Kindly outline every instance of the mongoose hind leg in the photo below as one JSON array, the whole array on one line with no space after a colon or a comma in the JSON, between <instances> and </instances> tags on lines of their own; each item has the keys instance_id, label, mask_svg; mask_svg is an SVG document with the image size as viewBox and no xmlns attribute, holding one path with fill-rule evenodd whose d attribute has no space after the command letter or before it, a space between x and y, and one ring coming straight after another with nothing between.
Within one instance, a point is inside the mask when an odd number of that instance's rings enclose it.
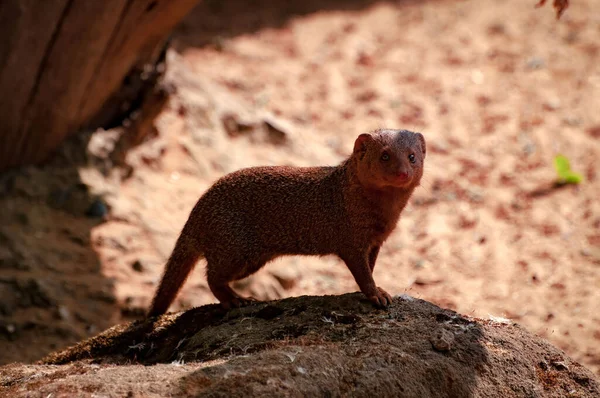
<instances>
[{"instance_id":1,"label":"mongoose hind leg","mask_svg":"<svg viewBox=\"0 0 600 398\"><path fill-rule=\"evenodd\" d=\"M242 297L231 288L228 283L224 284L216 285L209 283L209 287L224 309L239 308L245 306L257 301L251 297Z\"/></svg>"},{"instance_id":2,"label":"mongoose hind leg","mask_svg":"<svg viewBox=\"0 0 600 398\"><path fill-rule=\"evenodd\" d=\"M233 290L229 284L234 281L242 279L250 275L259 269L265 264L246 264L242 262L230 261L226 263L213 261L208 260L207 269L207 280L209 287L214 295L225 309L237 308L248 305L259 300L251 297L243 297ZM235 264L244 264L239 266Z\"/></svg>"}]
</instances>

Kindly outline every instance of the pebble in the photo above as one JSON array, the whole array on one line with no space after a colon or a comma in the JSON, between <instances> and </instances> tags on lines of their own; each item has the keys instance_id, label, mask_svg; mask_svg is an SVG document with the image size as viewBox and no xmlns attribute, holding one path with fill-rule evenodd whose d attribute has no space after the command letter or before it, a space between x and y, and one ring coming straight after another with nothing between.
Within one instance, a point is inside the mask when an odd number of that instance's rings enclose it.
<instances>
[{"instance_id":1,"label":"pebble","mask_svg":"<svg viewBox=\"0 0 600 398\"><path fill-rule=\"evenodd\" d=\"M105 217L108 213L108 209L106 205L100 198L94 200L86 212L86 216L90 217L91 218L101 218Z\"/></svg>"},{"instance_id":2,"label":"pebble","mask_svg":"<svg viewBox=\"0 0 600 398\"><path fill-rule=\"evenodd\" d=\"M527 60L526 65L527 69L533 70L545 68L545 61L543 58L534 56Z\"/></svg>"},{"instance_id":3,"label":"pebble","mask_svg":"<svg viewBox=\"0 0 600 398\"><path fill-rule=\"evenodd\" d=\"M64 320L68 320L72 317L71 316L70 312L66 306L62 305L58 307L58 314L60 319Z\"/></svg>"},{"instance_id":4,"label":"pebble","mask_svg":"<svg viewBox=\"0 0 600 398\"><path fill-rule=\"evenodd\" d=\"M135 271L139 272L143 272L145 269L145 268L141 262L140 260L135 260L131 265L132 269Z\"/></svg>"},{"instance_id":5,"label":"pebble","mask_svg":"<svg viewBox=\"0 0 600 398\"><path fill-rule=\"evenodd\" d=\"M425 259L418 259L414 264L414 268L418 269L425 268L427 264Z\"/></svg>"},{"instance_id":6,"label":"pebble","mask_svg":"<svg viewBox=\"0 0 600 398\"><path fill-rule=\"evenodd\" d=\"M445 352L449 351L452 347L455 339L453 333L445 329L439 329L436 333L430 340L433 347L436 351Z\"/></svg>"},{"instance_id":7,"label":"pebble","mask_svg":"<svg viewBox=\"0 0 600 398\"><path fill-rule=\"evenodd\" d=\"M281 119L277 118L274 115L268 114L263 117L263 122L266 128L267 132L269 141L275 144L283 144L287 142L290 138L292 130L292 126L287 122Z\"/></svg>"},{"instance_id":8,"label":"pebble","mask_svg":"<svg viewBox=\"0 0 600 398\"><path fill-rule=\"evenodd\" d=\"M558 370L569 370L569 367L562 361L554 361L556 362L552 362L552 366Z\"/></svg>"}]
</instances>

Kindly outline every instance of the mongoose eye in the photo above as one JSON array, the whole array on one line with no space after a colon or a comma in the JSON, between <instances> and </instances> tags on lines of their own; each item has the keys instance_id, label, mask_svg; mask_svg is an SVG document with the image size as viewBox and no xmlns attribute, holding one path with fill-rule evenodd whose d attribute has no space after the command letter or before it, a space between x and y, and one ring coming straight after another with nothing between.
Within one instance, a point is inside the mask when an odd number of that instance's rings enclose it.
<instances>
[{"instance_id":1,"label":"mongoose eye","mask_svg":"<svg viewBox=\"0 0 600 398\"><path fill-rule=\"evenodd\" d=\"M389 161L390 159L390 155L386 152L384 151L381 156L381 160L384 161Z\"/></svg>"},{"instance_id":2,"label":"mongoose eye","mask_svg":"<svg viewBox=\"0 0 600 398\"><path fill-rule=\"evenodd\" d=\"M410 154L408 158L410 162L414 164L416 162L416 158L414 154Z\"/></svg>"}]
</instances>

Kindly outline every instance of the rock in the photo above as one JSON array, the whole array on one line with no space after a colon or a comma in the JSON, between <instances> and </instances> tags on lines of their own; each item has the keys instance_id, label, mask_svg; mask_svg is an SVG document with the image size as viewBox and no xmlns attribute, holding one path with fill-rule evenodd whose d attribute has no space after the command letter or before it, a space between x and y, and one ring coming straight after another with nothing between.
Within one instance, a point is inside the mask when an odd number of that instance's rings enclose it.
<instances>
[{"instance_id":1,"label":"rock","mask_svg":"<svg viewBox=\"0 0 600 398\"><path fill-rule=\"evenodd\" d=\"M101 199L97 198L92 203L86 212L86 216L90 217L91 218L104 218L108 213L108 208L104 202Z\"/></svg>"},{"instance_id":2,"label":"rock","mask_svg":"<svg viewBox=\"0 0 600 398\"><path fill-rule=\"evenodd\" d=\"M224 112L221 116L221 122L225 131L226 131L229 136L234 137L253 130L257 129L257 125L256 121L243 119L242 117L237 114L233 112Z\"/></svg>"},{"instance_id":3,"label":"rock","mask_svg":"<svg viewBox=\"0 0 600 398\"><path fill-rule=\"evenodd\" d=\"M36 365L12 364L1 368L0 394L13 397L58 395L65 391L82 391L84 396L125 395L127 391L134 391L141 396L236 396L252 397L275 396L328 396L433 397L560 397L565 396L600 397L600 384L592 372L575 362L554 346L516 325L471 318L408 296L396 297L388 310L377 310L360 294L347 294L341 296L299 297L266 303L260 303L226 312L220 306L210 305L179 313L117 326L65 350L51 354Z\"/></svg>"},{"instance_id":4,"label":"rock","mask_svg":"<svg viewBox=\"0 0 600 398\"><path fill-rule=\"evenodd\" d=\"M132 269L135 271L139 272L143 272L145 269L145 268L140 260L138 259L131 264Z\"/></svg>"},{"instance_id":5,"label":"rock","mask_svg":"<svg viewBox=\"0 0 600 398\"><path fill-rule=\"evenodd\" d=\"M445 329L439 329L436 333L430 340L431 343L434 349L441 352L449 351L451 349L454 342L454 335L452 332Z\"/></svg>"},{"instance_id":6,"label":"rock","mask_svg":"<svg viewBox=\"0 0 600 398\"><path fill-rule=\"evenodd\" d=\"M580 117L572 115L568 115L563 118L563 123L564 123L569 126L574 127L580 126L581 125L583 121Z\"/></svg>"},{"instance_id":7,"label":"rock","mask_svg":"<svg viewBox=\"0 0 600 398\"><path fill-rule=\"evenodd\" d=\"M276 117L271 114L267 114L263 117L263 121L266 127L267 137L268 141L276 145L282 145L289 141L291 134L292 130L292 126L288 122Z\"/></svg>"},{"instance_id":8,"label":"rock","mask_svg":"<svg viewBox=\"0 0 600 398\"><path fill-rule=\"evenodd\" d=\"M526 63L526 68L531 70L535 70L544 68L545 66L545 61L542 57L532 56L534 57L529 58Z\"/></svg>"},{"instance_id":9,"label":"rock","mask_svg":"<svg viewBox=\"0 0 600 398\"><path fill-rule=\"evenodd\" d=\"M63 320L67 320L67 321L71 319L71 314L69 310L66 306L62 305L61 304L58 308L58 315L59 319Z\"/></svg>"},{"instance_id":10,"label":"rock","mask_svg":"<svg viewBox=\"0 0 600 398\"><path fill-rule=\"evenodd\" d=\"M567 364L563 361L554 361L553 363L552 361L552 366L556 369L562 371L569 370L569 368Z\"/></svg>"},{"instance_id":11,"label":"rock","mask_svg":"<svg viewBox=\"0 0 600 398\"><path fill-rule=\"evenodd\" d=\"M108 130L99 129L95 133L91 134L86 150L89 155L98 159L107 159L113 151L121 133L118 129Z\"/></svg>"}]
</instances>

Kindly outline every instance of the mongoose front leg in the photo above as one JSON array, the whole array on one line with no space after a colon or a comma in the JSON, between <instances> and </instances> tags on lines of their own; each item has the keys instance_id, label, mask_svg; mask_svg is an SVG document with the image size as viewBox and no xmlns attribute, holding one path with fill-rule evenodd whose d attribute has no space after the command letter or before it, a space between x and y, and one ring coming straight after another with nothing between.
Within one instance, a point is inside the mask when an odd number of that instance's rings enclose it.
<instances>
[{"instance_id":1,"label":"mongoose front leg","mask_svg":"<svg viewBox=\"0 0 600 398\"><path fill-rule=\"evenodd\" d=\"M369 254L369 267L372 274L374 269L376 260L377 259L380 248L380 246L374 246L371 250Z\"/></svg>"},{"instance_id":2,"label":"mongoose front leg","mask_svg":"<svg viewBox=\"0 0 600 398\"><path fill-rule=\"evenodd\" d=\"M342 258L351 272L361 290L370 301L377 307L384 308L390 305L392 301L391 296L381 288L377 287L373 279L367 253L354 253L354 254L343 256Z\"/></svg>"}]
</instances>

